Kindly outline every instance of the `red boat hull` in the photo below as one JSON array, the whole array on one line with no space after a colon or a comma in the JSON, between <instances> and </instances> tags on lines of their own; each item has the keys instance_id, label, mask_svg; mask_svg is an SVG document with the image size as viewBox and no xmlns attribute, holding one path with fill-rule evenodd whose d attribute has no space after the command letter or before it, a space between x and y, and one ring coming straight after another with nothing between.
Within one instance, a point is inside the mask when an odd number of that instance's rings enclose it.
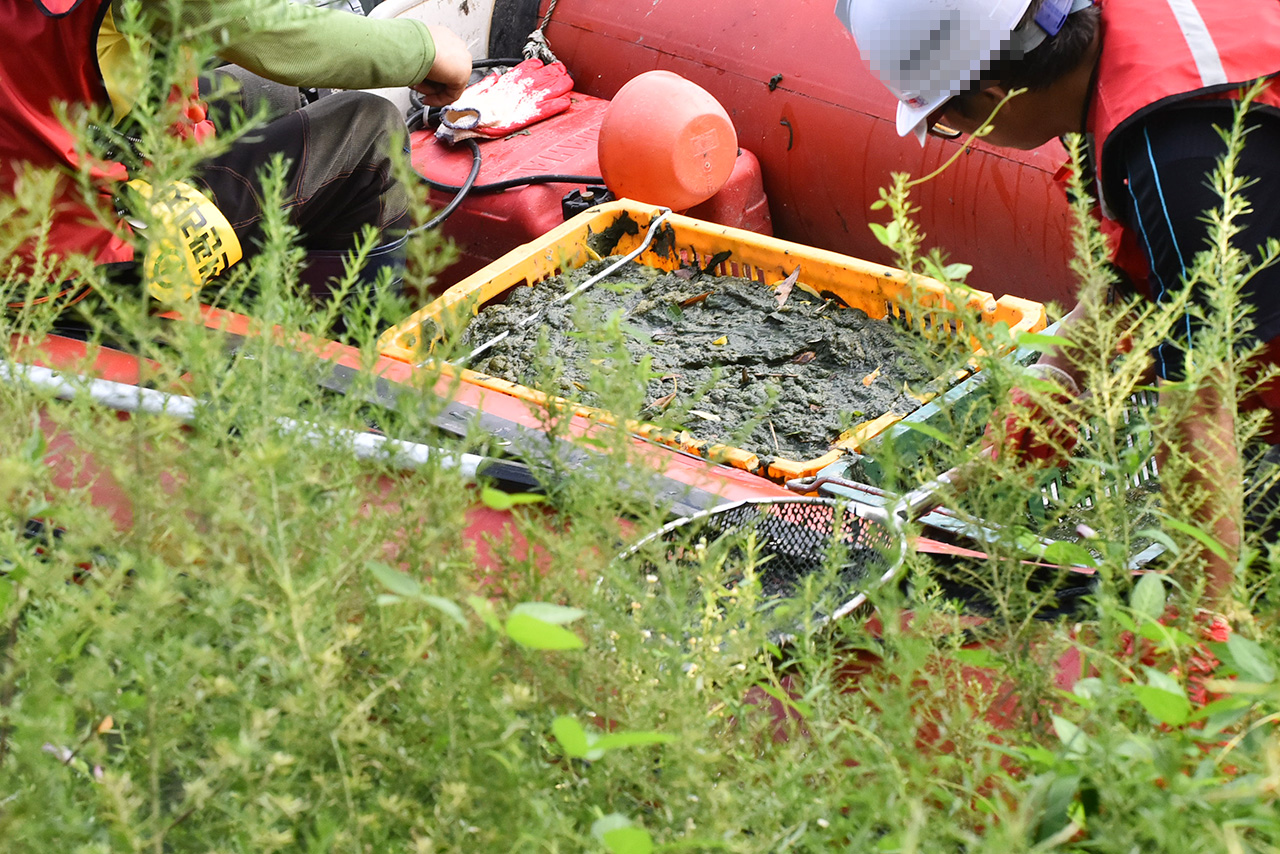
<instances>
[{"instance_id":1,"label":"red boat hull","mask_svg":"<svg viewBox=\"0 0 1280 854\"><path fill-rule=\"evenodd\" d=\"M883 263L893 260L867 229L871 204L897 171L926 175L955 153L959 144L930 138L922 152L915 140L898 138L893 123L895 100L861 63L853 39L836 23L831 0L704 0L695 4L673 0L558 0L546 31L549 43L574 76L577 92L610 99L624 83L642 72L661 68L679 73L710 91L729 110L742 146L759 157L776 236ZM974 265L969 284L999 294L1009 293L1039 301L1073 302L1074 284L1066 263L1070 256L1069 214L1063 194L1051 178L1067 155L1056 142L1031 152L998 152L978 144L947 171L914 192L930 245L945 248L953 259Z\"/></svg>"}]
</instances>

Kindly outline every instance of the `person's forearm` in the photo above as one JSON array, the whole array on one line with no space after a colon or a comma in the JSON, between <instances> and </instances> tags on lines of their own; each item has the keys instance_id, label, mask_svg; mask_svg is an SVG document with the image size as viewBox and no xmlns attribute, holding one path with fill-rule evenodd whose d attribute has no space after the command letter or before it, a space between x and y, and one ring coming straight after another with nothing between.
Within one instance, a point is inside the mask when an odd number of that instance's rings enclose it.
<instances>
[{"instance_id":1,"label":"person's forearm","mask_svg":"<svg viewBox=\"0 0 1280 854\"><path fill-rule=\"evenodd\" d=\"M1045 365L1065 372L1078 389L1086 386L1084 374L1079 365L1066 353L1061 350L1054 350L1044 354L1038 359L1036 364ZM1081 304L1078 304L1058 322L1058 336L1072 340L1076 334L1072 327L1084 316L1085 311ZM1107 355L1112 356L1130 352L1133 345L1131 340L1124 338L1120 343L1115 353ZM1142 378L1143 383L1153 383L1157 380L1153 367Z\"/></svg>"},{"instance_id":2,"label":"person's forearm","mask_svg":"<svg viewBox=\"0 0 1280 854\"><path fill-rule=\"evenodd\" d=\"M1041 355L1036 364L1049 366L1052 370L1064 372L1078 393L1081 380L1080 371L1073 361L1060 349L1056 349ZM1079 303L1058 322L1058 335L1064 338L1070 339L1072 326L1084 313L1083 306ZM1059 383L1065 386L1067 383Z\"/></svg>"},{"instance_id":3,"label":"person's forearm","mask_svg":"<svg viewBox=\"0 0 1280 854\"><path fill-rule=\"evenodd\" d=\"M416 85L426 78L435 60L435 47L427 26L412 19L371 19L352 14L277 0L186 0L181 5L181 25L213 32L219 40L218 55L223 59L269 79L289 85L329 88L368 88ZM156 8L168 5L157 0Z\"/></svg>"},{"instance_id":4,"label":"person's forearm","mask_svg":"<svg viewBox=\"0 0 1280 854\"><path fill-rule=\"evenodd\" d=\"M1161 390L1162 403L1172 410L1181 412L1181 418L1169 428L1170 447L1159 448L1161 472L1168 470L1168 453L1178 453L1187 467L1180 485L1184 496L1193 501L1189 519L1222 546L1223 555L1206 548L1202 554L1206 564L1207 581L1205 595L1211 605L1222 604L1231 593L1242 542L1242 471L1234 433L1235 407L1232 401L1225 400L1214 386L1205 386L1194 392L1194 397L1184 410L1181 401L1170 399L1172 395L1186 395L1185 391L1171 392L1168 387Z\"/></svg>"}]
</instances>

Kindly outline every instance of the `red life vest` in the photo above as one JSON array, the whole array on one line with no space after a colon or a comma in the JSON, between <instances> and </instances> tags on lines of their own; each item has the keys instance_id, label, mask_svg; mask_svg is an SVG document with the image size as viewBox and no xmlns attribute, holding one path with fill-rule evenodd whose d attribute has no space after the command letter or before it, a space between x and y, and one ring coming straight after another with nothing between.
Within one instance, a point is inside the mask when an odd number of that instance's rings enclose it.
<instances>
[{"instance_id":1,"label":"red life vest","mask_svg":"<svg viewBox=\"0 0 1280 854\"><path fill-rule=\"evenodd\" d=\"M37 0L0 4L0 25L11 48L0 53L0 196L12 195L26 168L58 170L70 175L85 169L98 193L96 203L88 204L72 178L64 179L55 197L49 241L50 252L59 256L81 255L103 263L129 261L135 256L131 245L101 221L104 214L110 215L115 186L129 177L124 165L114 161L81 162L74 137L58 118L59 105L68 105L73 113L77 106L111 104L98 61L98 37L112 0ZM174 129L179 135L199 138L212 130L201 103L190 98L182 125Z\"/></svg>"},{"instance_id":2,"label":"red life vest","mask_svg":"<svg viewBox=\"0 0 1280 854\"><path fill-rule=\"evenodd\" d=\"M26 164L37 169L61 169L74 173L87 164L91 180L100 190L101 210L109 210L113 184L128 177L120 163L104 162L82 164L72 135L58 119L55 105L107 104L107 93L98 70L95 44L98 32L111 0L38 2L0 4L0 24L11 47L0 53L0 195L12 194ZM55 254L81 254L105 263L132 259L133 248L99 223L72 180L67 178L55 198L50 243Z\"/></svg>"},{"instance_id":3,"label":"red life vest","mask_svg":"<svg viewBox=\"0 0 1280 854\"><path fill-rule=\"evenodd\" d=\"M1159 108L1180 101L1199 98L1236 99L1256 79L1280 75L1280 4L1273 0L1097 0L1101 10L1102 44L1086 128L1093 136L1094 163L1098 177L1098 193L1105 218L1104 229L1111 238L1116 262L1142 288L1149 274L1146 256L1139 248L1135 235L1115 222L1105 192L1122 185L1108 159L1110 143L1123 130ZM1265 89L1256 102L1280 110L1280 83Z\"/></svg>"},{"instance_id":4,"label":"red life vest","mask_svg":"<svg viewBox=\"0 0 1280 854\"><path fill-rule=\"evenodd\" d=\"M1098 193L1104 215L1103 228L1111 240L1114 261L1148 294L1149 264L1135 233L1113 219L1104 193L1122 185L1107 157L1115 152L1109 145L1122 131L1160 107L1188 99L1235 99L1257 79L1280 76L1280 3L1275 0L1098 0L1102 14L1102 47L1086 128L1093 136L1094 165L1098 176ZM1267 439L1280 442L1280 381L1270 382L1240 402L1244 408L1264 407L1273 413ZM1272 82L1255 101L1265 109L1280 110L1280 82ZM1261 362L1280 364L1280 338L1269 341Z\"/></svg>"}]
</instances>

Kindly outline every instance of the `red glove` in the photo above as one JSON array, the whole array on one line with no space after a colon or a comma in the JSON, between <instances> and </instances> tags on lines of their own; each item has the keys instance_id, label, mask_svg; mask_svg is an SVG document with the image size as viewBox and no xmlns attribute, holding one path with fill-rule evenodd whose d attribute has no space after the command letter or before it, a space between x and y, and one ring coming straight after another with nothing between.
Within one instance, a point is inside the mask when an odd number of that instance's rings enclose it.
<instances>
[{"instance_id":1,"label":"red glove","mask_svg":"<svg viewBox=\"0 0 1280 854\"><path fill-rule=\"evenodd\" d=\"M990 446L993 460L1008 456L1025 463L1036 465L1054 464L1065 468L1069 462L1069 455L1078 442L1078 430L1071 425L1060 424L1027 390L1015 388L1010 391L1008 413L1004 418L1003 430L998 430L995 422L989 423L985 432L985 439ZM1079 386L1066 371L1048 364L1036 364L1028 368L1028 375L1056 384L1061 390L1048 393L1055 402L1065 405L1079 395Z\"/></svg>"},{"instance_id":2,"label":"red glove","mask_svg":"<svg viewBox=\"0 0 1280 854\"><path fill-rule=\"evenodd\" d=\"M470 137L500 138L542 119L558 114L569 107L573 82L564 65L558 61L547 65L537 58L526 60L504 73L494 72L466 89L458 100L443 110L436 136L451 144Z\"/></svg>"}]
</instances>

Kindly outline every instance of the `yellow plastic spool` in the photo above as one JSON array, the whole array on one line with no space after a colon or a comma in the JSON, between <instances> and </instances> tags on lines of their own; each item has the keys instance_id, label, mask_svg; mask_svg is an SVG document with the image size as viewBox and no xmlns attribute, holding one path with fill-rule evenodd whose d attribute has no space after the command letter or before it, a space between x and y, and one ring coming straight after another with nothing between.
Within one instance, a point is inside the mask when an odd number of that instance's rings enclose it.
<instances>
[{"instance_id":1,"label":"yellow plastic spool","mask_svg":"<svg viewBox=\"0 0 1280 854\"><path fill-rule=\"evenodd\" d=\"M210 199L192 186L183 182L174 182L157 191L149 183L136 179L127 182L149 205L151 220L145 232L149 239L143 266L144 279L149 294L159 301L172 304L192 300L202 286L243 257L241 245L228 220Z\"/></svg>"}]
</instances>

